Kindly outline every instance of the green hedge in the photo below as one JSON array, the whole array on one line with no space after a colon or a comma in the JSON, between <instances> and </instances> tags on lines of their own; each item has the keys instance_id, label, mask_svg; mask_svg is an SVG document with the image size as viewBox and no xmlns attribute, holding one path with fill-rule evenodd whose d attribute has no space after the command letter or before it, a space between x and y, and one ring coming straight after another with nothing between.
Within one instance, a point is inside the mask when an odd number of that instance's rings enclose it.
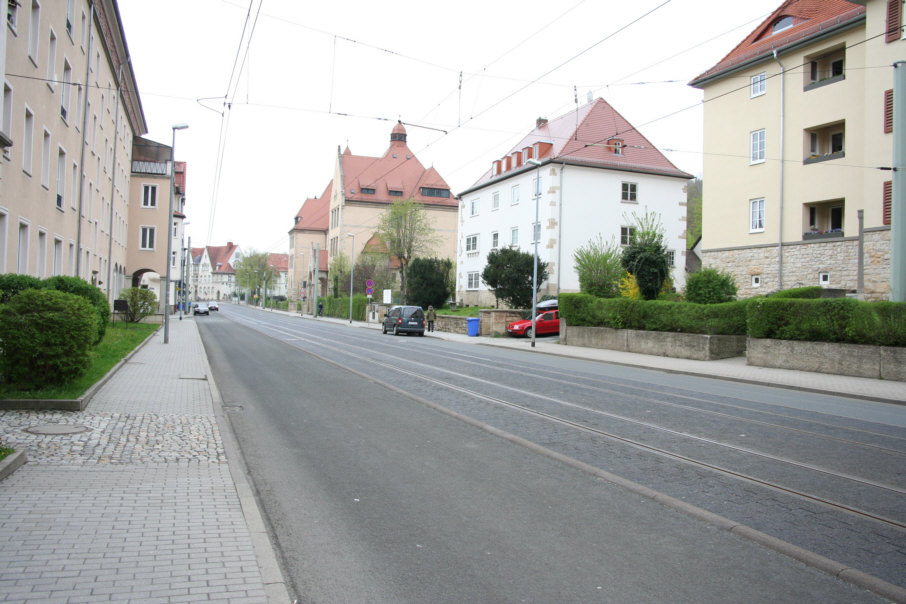
<instances>
[{"instance_id":1,"label":"green hedge","mask_svg":"<svg viewBox=\"0 0 906 604\"><path fill-rule=\"evenodd\" d=\"M823 297L824 288L820 286L809 286L807 287L793 288L791 289L778 291L769 296L773 299L782 299L786 298L805 299L818 299Z\"/></svg>"},{"instance_id":2,"label":"green hedge","mask_svg":"<svg viewBox=\"0 0 906 604\"><path fill-rule=\"evenodd\" d=\"M44 287L80 296L88 300L96 310L98 316L97 337L94 343L98 343L103 338L110 315L110 306L103 292L97 287L78 277L64 276L55 276L46 279L42 282Z\"/></svg>"},{"instance_id":3,"label":"green hedge","mask_svg":"<svg viewBox=\"0 0 906 604\"><path fill-rule=\"evenodd\" d=\"M615 328L720 335L746 335L755 338L834 342L906 347L906 303L864 302L847 298L812 299L778 297L757 297L742 301L708 305L659 301L637 301L624 298L606 299L584 294L562 294L559 299L560 314L570 326L598 326Z\"/></svg>"},{"instance_id":4,"label":"green hedge","mask_svg":"<svg viewBox=\"0 0 906 604\"><path fill-rule=\"evenodd\" d=\"M24 388L48 384L57 385L66 383L83 375L89 367L91 346L96 339L98 322L96 309L82 297L64 292L42 289L29 289L21 292L0 308L0 340L2 344L0 355L0 371L8 383Z\"/></svg>"},{"instance_id":5,"label":"green hedge","mask_svg":"<svg viewBox=\"0 0 906 604\"><path fill-rule=\"evenodd\" d=\"M328 296L318 298L318 303L324 303L323 315L336 318L349 318L349 296L344 296L336 297ZM354 295L353 300L352 319L358 321L365 321L368 300L366 295Z\"/></svg>"}]
</instances>

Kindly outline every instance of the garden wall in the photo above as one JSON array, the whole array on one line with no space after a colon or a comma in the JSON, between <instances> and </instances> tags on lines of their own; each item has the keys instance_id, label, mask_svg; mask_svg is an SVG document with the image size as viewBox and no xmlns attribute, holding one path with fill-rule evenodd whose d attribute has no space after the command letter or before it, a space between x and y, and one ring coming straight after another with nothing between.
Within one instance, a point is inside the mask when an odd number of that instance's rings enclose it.
<instances>
[{"instance_id":1,"label":"garden wall","mask_svg":"<svg viewBox=\"0 0 906 604\"><path fill-rule=\"evenodd\" d=\"M566 345L591 347L643 354L698 360L713 360L746 355L746 336L691 334L683 333L646 331L600 327L583 327L567 326L565 320L561 319L560 342Z\"/></svg>"},{"instance_id":2,"label":"garden wall","mask_svg":"<svg viewBox=\"0 0 906 604\"><path fill-rule=\"evenodd\" d=\"M750 338L747 343L747 364L755 366L790 369L805 371L900 381L906 381L906 348L850 344Z\"/></svg>"}]
</instances>

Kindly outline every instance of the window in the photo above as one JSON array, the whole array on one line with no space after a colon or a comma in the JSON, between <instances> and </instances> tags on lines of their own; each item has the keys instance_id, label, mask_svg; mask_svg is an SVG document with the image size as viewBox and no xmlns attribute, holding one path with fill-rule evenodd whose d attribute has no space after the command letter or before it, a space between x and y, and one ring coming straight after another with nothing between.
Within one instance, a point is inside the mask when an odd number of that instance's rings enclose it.
<instances>
[{"instance_id":1,"label":"window","mask_svg":"<svg viewBox=\"0 0 906 604\"><path fill-rule=\"evenodd\" d=\"M845 156L845 121L803 131L807 142L807 152L803 163L808 164L841 158Z\"/></svg>"},{"instance_id":2,"label":"window","mask_svg":"<svg viewBox=\"0 0 906 604\"><path fill-rule=\"evenodd\" d=\"M362 188L361 189L361 193L364 194L375 194L376 190L373 188L364 187Z\"/></svg>"},{"instance_id":3,"label":"window","mask_svg":"<svg viewBox=\"0 0 906 604\"><path fill-rule=\"evenodd\" d=\"M541 232L541 223L533 223L533 234L532 243L540 242Z\"/></svg>"},{"instance_id":4,"label":"window","mask_svg":"<svg viewBox=\"0 0 906 604\"><path fill-rule=\"evenodd\" d=\"M450 191L447 189L424 187L421 187L421 194L427 197L450 198Z\"/></svg>"},{"instance_id":5,"label":"window","mask_svg":"<svg viewBox=\"0 0 906 604\"><path fill-rule=\"evenodd\" d=\"M822 54L806 57L807 67L804 71L805 75L804 90L807 91L840 81L845 79L845 48L840 48L823 52Z\"/></svg>"},{"instance_id":6,"label":"window","mask_svg":"<svg viewBox=\"0 0 906 604\"><path fill-rule=\"evenodd\" d=\"M17 274L27 274L28 269L29 233L29 227L28 223L20 222L18 232L18 243Z\"/></svg>"},{"instance_id":7,"label":"window","mask_svg":"<svg viewBox=\"0 0 906 604\"><path fill-rule=\"evenodd\" d=\"M466 237L466 252L469 253L478 251L478 235L474 234Z\"/></svg>"},{"instance_id":8,"label":"window","mask_svg":"<svg viewBox=\"0 0 906 604\"><path fill-rule=\"evenodd\" d=\"M610 139L607 144L612 148L614 155L620 156L624 155L625 143L622 139Z\"/></svg>"},{"instance_id":9,"label":"window","mask_svg":"<svg viewBox=\"0 0 906 604\"><path fill-rule=\"evenodd\" d=\"M890 43L906 37L906 32L903 31L903 22L904 6L902 0L887 0L886 31L885 39L887 43Z\"/></svg>"},{"instance_id":10,"label":"window","mask_svg":"<svg viewBox=\"0 0 906 604\"><path fill-rule=\"evenodd\" d=\"M499 191L496 191L492 193L492 211L495 211L499 209L500 201L500 196Z\"/></svg>"},{"instance_id":11,"label":"window","mask_svg":"<svg viewBox=\"0 0 906 604\"><path fill-rule=\"evenodd\" d=\"M752 278L752 287L760 287L762 282L761 275L753 275Z\"/></svg>"},{"instance_id":12,"label":"window","mask_svg":"<svg viewBox=\"0 0 906 604\"><path fill-rule=\"evenodd\" d=\"M470 216L477 216L479 213L480 201L479 197L471 200L470 205Z\"/></svg>"},{"instance_id":13,"label":"window","mask_svg":"<svg viewBox=\"0 0 906 604\"><path fill-rule=\"evenodd\" d=\"M157 185L143 185L142 207L147 208L157 208Z\"/></svg>"},{"instance_id":14,"label":"window","mask_svg":"<svg viewBox=\"0 0 906 604\"><path fill-rule=\"evenodd\" d=\"M793 17L789 16L784 16L775 21L772 27L772 35L793 27L794 24Z\"/></svg>"},{"instance_id":15,"label":"window","mask_svg":"<svg viewBox=\"0 0 906 604\"><path fill-rule=\"evenodd\" d=\"M753 98L759 96L764 95L766 91L766 74L764 72L751 77L751 92L750 96Z\"/></svg>"},{"instance_id":16,"label":"window","mask_svg":"<svg viewBox=\"0 0 906 604\"><path fill-rule=\"evenodd\" d=\"M66 18L65 27L68 35L72 38L72 34L74 15L74 0L67 0L66 13Z\"/></svg>"},{"instance_id":17,"label":"window","mask_svg":"<svg viewBox=\"0 0 906 604\"><path fill-rule=\"evenodd\" d=\"M667 258L669 267L670 266L675 266L675 251L673 250L667 250L666 253Z\"/></svg>"},{"instance_id":18,"label":"window","mask_svg":"<svg viewBox=\"0 0 906 604\"><path fill-rule=\"evenodd\" d=\"M624 202L637 203L637 183L623 182L622 185L621 197L621 201Z\"/></svg>"},{"instance_id":19,"label":"window","mask_svg":"<svg viewBox=\"0 0 906 604\"><path fill-rule=\"evenodd\" d=\"M151 250L155 249L155 227L141 227L140 249L145 250Z\"/></svg>"},{"instance_id":20,"label":"window","mask_svg":"<svg viewBox=\"0 0 906 604\"><path fill-rule=\"evenodd\" d=\"M32 0L29 26L28 49L28 56L36 66L37 65L38 45L39 43L38 38L40 31L40 5L36 0Z\"/></svg>"},{"instance_id":21,"label":"window","mask_svg":"<svg viewBox=\"0 0 906 604\"><path fill-rule=\"evenodd\" d=\"M765 215L764 198L750 200L750 232L764 232L764 227Z\"/></svg>"},{"instance_id":22,"label":"window","mask_svg":"<svg viewBox=\"0 0 906 604\"><path fill-rule=\"evenodd\" d=\"M15 33L17 29L18 9L18 2L7 2L7 22L10 27Z\"/></svg>"},{"instance_id":23,"label":"window","mask_svg":"<svg viewBox=\"0 0 906 604\"><path fill-rule=\"evenodd\" d=\"M64 202L66 170L66 153L63 148L59 148L58 151L57 172L56 189L56 207L60 210L64 210Z\"/></svg>"},{"instance_id":24,"label":"window","mask_svg":"<svg viewBox=\"0 0 906 604\"><path fill-rule=\"evenodd\" d=\"M78 164L75 162L73 162L72 167L72 184L71 205L72 209L76 209L79 189L79 175Z\"/></svg>"},{"instance_id":25,"label":"window","mask_svg":"<svg viewBox=\"0 0 906 604\"><path fill-rule=\"evenodd\" d=\"M42 166L41 183L42 187L49 189L50 183L50 168L51 146L51 135L49 131L45 129L43 132L42 153Z\"/></svg>"},{"instance_id":26,"label":"window","mask_svg":"<svg viewBox=\"0 0 906 604\"><path fill-rule=\"evenodd\" d=\"M636 230L635 227L625 226L621 226L620 231L620 245L625 246L630 245L634 239Z\"/></svg>"},{"instance_id":27,"label":"window","mask_svg":"<svg viewBox=\"0 0 906 604\"><path fill-rule=\"evenodd\" d=\"M80 47L84 53L85 47L87 32L87 17L83 9L81 13L80 43Z\"/></svg>"},{"instance_id":28,"label":"window","mask_svg":"<svg viewBox=\"0 0 906 604\"><path fill-rule=\"evenodd\" d=\"M2 108L2 115L0 115L0 131L9 137L11 133L12 123L12 113L13 97L12 88L4 81L3 88L3 95L2 99L3 103Z\"/></svg>"},{"instance_id":29,"label":"window","mask_svg":"<svg viewBox=\"0 0 906 604\"><path fill-rule=\"evenodd\" d=\"M491 233L491 248L496 250L499 246L499 232L495 231Z\"/></svg>"},{"instance_id":30,"label":"window","mask_svg":"<svg viewBox=\"0 0 906 604\"><path fill-rule=\"evenodd\" d=\"M823 287L828 287L830 284L830 278L828 272L819 272L819 285Z\"/></svg>"},{"instance_id":31,"label":"window","mask_svg":"<svg viewBox=\"0 0 906 604\"><path fill-rule=\"evenodd\" d=\"M480 274L477 272L468 272L468 282L467 289L475 290L479 288L480 280Z\"/></svg>"},{"instance_id":32,"label":"window","mask_svg":"<svg viewBox=\"0 0 906 604\"><path fill-rule=\"evenodd\" d=\"M765 130L763 129L750 133L751 143L751 151L750 162L751 164L762 163L765 161Z\"/></svg>"},{"instance_id":33,"label":"window","mask_svg":"<svg viewBox=\"0 0 906 604\"><path fill-rule=\"evenodd\" d=\"M511 189L511 205L517 205L519 202L519 185L513 185Z\"/></svg>"},{"instance_id":34,"label":"window","mask_svg":"<svg viewBox=\"0 0 906 604\"><path fill-rule=\"evenodd\" d=\"M38 238L36 260L36 276L39 278L46 278L46 265L47 243L47 233L44 231L38 231Z\"/></svg>"},{"instance_id":35,"label":"window","mask_svg":"<svg viewBox=\"0 0 906 604\"><path fill-rule=\"evenodd\" d=\"M52 275L54 276L61 275L63 270L63 257L62 255L63 241L55 237L53 247L53 256Z\"/></svg>"},{"instance_id":36,"label":"window","mask_svg":"<svg viewBox=\"0 0 906 604\"><path fill-rule=\"evenodd\" d=\"M57 39L54 31L51 29L49 37L46 72L46 84L53 92L57 79L55 70L56 60L56 53Z\"/></svg>"},{"instance_id":37,"label":"window","mask_svg":"<svg viewBox=\"0 0 906 604\"><path fill-rule=\"evenodd\" d=\"M518 226L513 228L511 228L511 239L510 244L514 246L518 246L519 232Z\"/></svg>"},{"instance_id":38,"label":"window","mask_svg":"<svg viewBox=\"0 0 906 604\"><path fill-rule=\"evenodd\" d=\"M542 177L536 177L532 179L533 193L534 197L540 198L542 190Z\"/></svg>"},{"instance_id":39,"label":"window","mask_svg":"<svg viewBox=\"0 0 906 604\"><path fill-rule=\"evenodd\" d=\"M397 197L401 197L403 196L403 192L402 190L398 190L390 189L389 191L389 195L392 196Z\"/></svg>"},{"instance_id":40,"label":"window","mask_svg":"<svg viewBox=\"0 0 906 604\"><path fill-rule=\"evenodd\" d=\"M23 140L23 169L27 174L31 175L33 162L33 145L34 123L34 115L30 109L26 107L25 114Z\"/></svg>"},{"instance_id":41,"label":"window","mask_svg":"<svg viewBox=\"0 0 906 604\"><path fill-rule=\"evenodd\" d=\"M72 76L72 69L67 59L64 58L63 77L61 90L61 109L60 113L62 120L67 121L68 117Z\"/></svg>"}]
</instances>

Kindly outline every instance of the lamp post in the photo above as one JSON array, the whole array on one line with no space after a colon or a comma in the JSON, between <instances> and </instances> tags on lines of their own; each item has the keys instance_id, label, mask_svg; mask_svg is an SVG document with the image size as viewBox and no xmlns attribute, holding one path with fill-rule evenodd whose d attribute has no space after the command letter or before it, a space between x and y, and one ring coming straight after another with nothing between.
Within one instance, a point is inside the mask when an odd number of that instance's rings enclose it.
<instances>
[{"instance_id":1,"label":"lamp post","mask_svg":"<svg viewBox=\"0 0 906 604\"><path fill-rule=\"evenodd\" d=\"M166 277L164 295L164 342L166 345L169 341L169 295L171 284L171 269L172 241L173 237L172 226L173 211L175 192L175 136L176 130L180 130L188 128L188 124L177 124L172 126L172 136L170 166L170 188L169 211L167 218L167 245L166 268Z\"/></svg>"},{"instance_id":2,"label":"lamp post","mask_svg":"<svg viewBox=\"0 0 906 604\"><path fill-rule=\"evenodd\" d=\"M537 169L534 194L535 200L535 221L533 225L534 250L533 267L532 294L532 326L531 347L535 347L536 329L536 312L538 257L538 241L540 237L539 212L539 205L541 193L541 187L540 172L541 162L533 158L528 158L525 163L535 164ZM534 232L537 228L538 232Z\"/></svg>"},{"instance_id":3,"label":"lamp post","mask_svg":"<svg viewBox=\"0 0 906 604\"><path fill-rule=\"evenodd\" d=\"M351 233L347 233L347 236L352 238L351 245L351 256L350 279L350 294L349 317L349 323L352 323L353 295L353 286L354 264L354 242L355 234Z\"/></svg>"}]
</instances>

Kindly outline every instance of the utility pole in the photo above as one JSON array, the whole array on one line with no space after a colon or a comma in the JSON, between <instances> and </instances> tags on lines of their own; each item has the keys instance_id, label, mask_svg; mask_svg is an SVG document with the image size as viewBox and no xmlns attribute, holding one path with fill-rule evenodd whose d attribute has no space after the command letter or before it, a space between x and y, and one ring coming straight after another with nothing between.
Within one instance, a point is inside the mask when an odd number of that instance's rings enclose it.
<instances>
[{"instance_id":1,"label":"utility pole","mask_svg":"<svg viewBox=\"0 0 906 604\"><path fill-rule=\"evenodd\" d=\"M899 61L894 64L893 124L893 173L891 199L891 291L890 300L896 302L906 302L906 61Z\"/></svg>"}]
</instances>

